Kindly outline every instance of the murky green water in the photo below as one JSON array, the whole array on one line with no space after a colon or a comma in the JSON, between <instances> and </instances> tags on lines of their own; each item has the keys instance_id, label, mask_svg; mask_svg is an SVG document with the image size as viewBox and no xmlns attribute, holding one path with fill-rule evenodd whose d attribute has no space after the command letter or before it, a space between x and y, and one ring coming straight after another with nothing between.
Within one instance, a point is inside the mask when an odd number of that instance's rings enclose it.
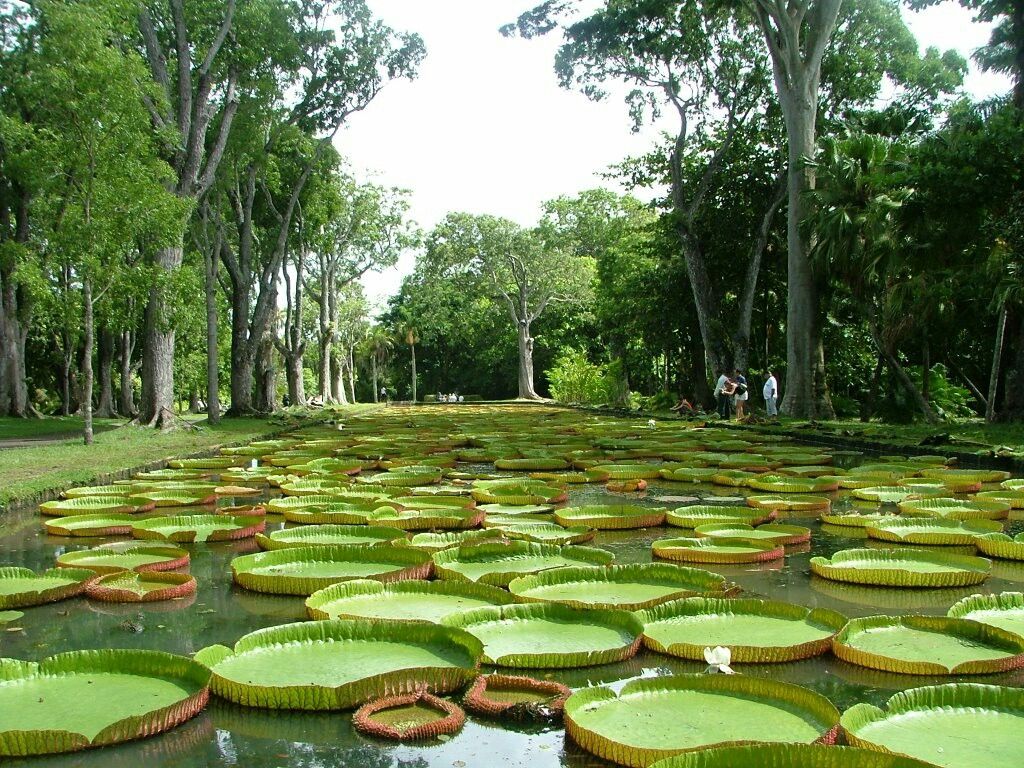
<instances>
[{"instance_id":1,"label":"murky green water","mask_svg":"<svg viewBox=\"0 0 1024 768\"><path fill-rule=\"evenodd\" d=\"M445 742L402 747L364 737L352 730L350 712L320 714L280 712L243 708L213 698L208 709L190 722L166 734L138 742L52 758L4 762L13 766L81 766L115 768L151 765L190 767L200 766L398 768L501 766L538 768L608 766L565 739L561 728L509 726L471 717L463 730ZM63 651L92 648L148 648L188 655L211 643L233 644L240 636L262 627L305 619L303 598L260 595L232 587L229 564L232 557L258 549L252 542L186 545L192 553L190 570L200 585L196 597L142 607L76 599L25 610L24 618L0 628L0 655L32 660ZM784 561L754 566L704 566L740 584L748 596L763 596L804 605L832 608L851 616L912 613L942 614L965 594L1024 590L1024 563L994 562L992 577L979 587L942 590L892 590L843 585L810 576L809 557L865 544L857 529L821 526L814 517L787 515L779 519L812 527L812 543L790 548ZM828 656L781 665L734 665L740 674L770 677L807 686L829 697L840 710L862 701L880 704L896 690L958 679L899 675L858 668ZM36 509L13 510L0 520L0 550L4 564L47 569L63 551L93 547L100 539L66 539L45 535ZM619 664L555 672L548 675L573 687L621 684L632 678L702 671L705 665L681 661L642 650L635 658ZM652 540L680 533L680 529L656 529L600 533L591 545L614 551L618 563L650 562ZM651 482L645 503L657 506L660 495L737 495L736 489ZM607 503L613 499L600 485L572 486L571 503ZM981 678L991 684L1024 686L1024 670ZM283 527L282 518L270 515L267 530ZM1010 523L1011 535L1024 529L1022 519ZM838 495L833 506L840 509L850 503Z\"/></svg>"}]
</instances>

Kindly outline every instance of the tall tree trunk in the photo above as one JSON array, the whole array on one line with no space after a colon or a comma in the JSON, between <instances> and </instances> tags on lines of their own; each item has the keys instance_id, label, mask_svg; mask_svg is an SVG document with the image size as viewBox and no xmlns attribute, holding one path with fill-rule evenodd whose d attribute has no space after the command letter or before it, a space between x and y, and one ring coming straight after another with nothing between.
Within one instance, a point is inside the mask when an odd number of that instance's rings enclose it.
<instances>
[{"instance_id":1,"label":"tall tree trunk","mask_svg":"<svg viewBox=\"0 0 1024 768\"><path fill-rule=\"evenodd\" d=\"M108 419L116 415L113 387L113 362L115 354L115 340L113 332L105 326L101 326L98 336L98 348L97 355L99 370L99 378L100 390L97 407L93 415Z\"/></svg>"},{"instance_id":2,"label":"tall tree trunk","mask_svg":"<svg viewBox=\"0 0 1024 768\"><path fill-rule=\"evenodd\" d=\"M331 397L331 402L336 404L347 405L347 398L345 390L345 366L343 358L337 344L332 344L331 348L330 365Z\"/></svg>"},{"instance_id":3,"label":"tall tree trunk","mask_svg":"<svg viewBox=\"0 0 1024 768\"><path fill-rule=\"evenodd\" d=\"M348 350L348 375L350 402L353 404L357 403L355 389L355 371L354 346L350 346Z\"/></svg>"},{"instance_id":4,"label":"tall tree trunk","mask_svg":"<svg viewBox=\"0 0 1024 768\"><path fill-rule=\"evenodd\" d=\"M1001 371L1001 364L1007 320L1007 307L1005 301L1000 308L997 321L996 332L992 362L990 373L987 403L985 415L986 422L992 423L996 418L996 406L999 382Z\"/></svg>"},{"instance_id":5,"label":"tall tree trunk","mask_svg":"<svg viewBox=\"0 0 1024 768\"><path fill-rule=\"evenodd\" d=\"M139 407L139 421L151 426L163 426L165 412L172 412L175 399L173 374L175 343L175 331L170 322L170 310L162 286L158 285L151 288L145 314L142 367L142 389ZM153 262L159 272L169 276L180 267L183 259L183 246L179 245L161 249L156 252Z\"/></svg>"},{"instance_id":6,"label":"tall tree trunk","mask_svg":"<svg viewBox=\"0 0 1024 768\"><path fill-rule=\"evenodd\" d=\"M415 343L410 344L411 356L411 388L412 402L417 403L417 372L415 348ZM520 389L522 392L522 369L521 367L520 378ZM532 358L531 360L531 378L532 376Z\"/></svg>"},{"instance_id":7,"label":"tall tree trunk","mask_svg":"<svg viewBox=\"0 0 1024 768\"><path fill-rule=\"evenodd\" d=\"M1008 366L1005 374L1003 390L1003 406L1000 416L1001 420L1012 421L1021 420L1024 414L1024 387L1019 386L1019 382L1024 381L1024 312L1017 312L1015 338L1013 344L1012 364Z\"/></svg>"},{"instance_id":8,"label":"tall tree trunk","mask_svg":"<svg viewBox=\"0 0 1024 768\"><path fill-rule=\"evenodd\" d=\"M378 380L378 374L376 352L371 352L370 360L371 364L372 393L373 403L379 403Z\"/></svg>"},{"instance_id":9,"label":"tall tree trunk","mask_svg":"<svg viewBox=\"0 0 1024 768\"><path fill-rule=\"evenodd\" d=\"M92 287L90 277L84 277L82 282L83 288L83 339L82 362L83 383L81 400L84 424L83 435L85 445L92 445L94 440L92 395L93 395L94 376L92 359L94 342L94 321Z\"/></svg>"},{"instance_id":10,"label":"tall tree trunk","mask_svg":"<svg viewBox=\"0 0 1024 768\"><path fill-rule=\"evenodd\" d=\"M533 355L534 341L530 332L530 324L525 320L520 320L518 327L518 346L519 360L518 395L519 399L540 399L534 388L534 378ZM414 359L414 378L415 382L415 356Z\"/></svg>"},{"instance_id":11,"label":"tall tree trunk","mask_svg":"<svg viewBox=\"0 0 1024 768\"><path fill-rule=\"evenodd\" d=\"M216 290L218 279L218 255L215 251L204 247L206 323L206 349L207 353L206 374L206 395L208 422L212 424L219 424L221 408L219 394L219 323Z\"/></svg>"},{"instance_id":12,"label":"tall tree trunk","mask_svg":"<svg viewBox=\"0 0 1024 768\"><path fill-rule=\"evenodd\" d=\"M28 331L27 312L25 306L26 300L14 277L13 268L0 267L0 416L26 417L36 415L30 401L27 383L25 359L25 343Z\"/></svg>"},{"instance_id":13,"label":"tall tree trunk","mask_svg":"<svg viewBox=\"0 0 1024 768\"><path fill-rule=\"evenodd\" d=\"M285 356L286 376L290 404L294 406L302 406L306 404L305 397L303 375L303 367L302 356L295 354L289 354Z\"/></svg>"},{"instance_id":14,"label":"tall tree trunk","mask_svg":"<svg viewBox=\"0 0 1024 768\"><path fill-rule=\"evenodd\" d=\"M277 401L276 388L277 374L274 356L274 342L272 332L264 333L259 345L256 360L257 382L256 401L256 410L261 413L273 413L277 408Z\"/></svg>"},{"instance_id":15,"label":"tall tree trunk","mask_svg":"<svg viewBox=\"0 0 1024 768\"><path fill-rule=\"evenodd\" d=\"M119 362L120 366L119 377L119 412L126 417L134 417L136 413L136 407L134 398L133 375L134 366L132 359L135 346L135 336L131 330L122 330L120 337Z\"/></svg>"},{"instance_id":16,"label":"tall tree trunk","mask_svg":"<svg viewBox=\"0 0 1024 768\"><path fill-rule=\"evenodd\" d=\"M199 388L197 384L191 384L189 391L189 412L193 414L197 414L201 412L202 408L202 405L199 392Z\"/></svg>"},{"instance_id":17,"label":"tall tree trunk","mask_svg":"<svg viewBox=\"0 0 1024 768\"><path fill-rule=\"evenodd\" d=\"M977 401L981 405L982 411L986 410L988 405L988 400L978 387L966 373L951 357L947 356L946 361L950 368L964 383Z\"/></svg>"},{"instance_id":18,"label":"tall tree trunk","mask_svg":"<svg viewBox=\"0 0 1024 768\"><path fill-rule=\"evenodd\" d=\"M882 373L885 365L885 359L883 355L879 353L873 372L868 392L860 410L860 421L866 423L870 421L875 411Z\"/></svg>"},{"instance_id":19,"label":"tall tree trunk","mask_svg":"<svg viewBox=\"0 0 1024 768\"><path fill-rule=\"evenodd\" d=\"M231 367L230 376L231 403L229 414L235 416L243 416L254 412L254 401L256 358L257 349L250 342L250 302L248 285L233 283L231 300L232 308Z\"/></svg>"}]
</instances>

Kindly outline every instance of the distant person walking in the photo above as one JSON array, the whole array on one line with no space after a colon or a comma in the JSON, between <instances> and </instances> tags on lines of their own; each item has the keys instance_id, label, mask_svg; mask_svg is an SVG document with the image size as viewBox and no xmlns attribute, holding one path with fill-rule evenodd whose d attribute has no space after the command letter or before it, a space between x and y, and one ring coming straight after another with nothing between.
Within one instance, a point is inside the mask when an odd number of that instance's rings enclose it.
<instances>
[{"instance_id":1,"label":"distant person walking","mask_svg":"<svg viewBox=\"0 0 1024 768\"><path fill-rule=\"evenodd\" d=\"M737 419L742 419L745 415L745 405L749 397L747 381L741 370L735 368L733 379L735 387L733 398L735 409L735 415Z\"/></svg>"},{"instance_id":2,"label":"distant person walking","mask_svg":"<svg viewBox=\"0 0 1024 768\"><path fill-rule=\"evenodd\" d=\"M768 417L778 417L777 405L778 393L778 382L772 371L769 370L767 379L763 387L763 395L765 402Z\"/></svg>"},{"instance_id":3,"label":"distant person walking","mask_svg":"<svg viewBox=\"0 0 1024 768\"><path fill-rule=\"evenodd\" d=\"M730 416L730 408L732 396L735 391L735 385L722 370L715 385L714 395L716 399L718 414L721 419L728 419Z\"/></svg>"}]
</instances>

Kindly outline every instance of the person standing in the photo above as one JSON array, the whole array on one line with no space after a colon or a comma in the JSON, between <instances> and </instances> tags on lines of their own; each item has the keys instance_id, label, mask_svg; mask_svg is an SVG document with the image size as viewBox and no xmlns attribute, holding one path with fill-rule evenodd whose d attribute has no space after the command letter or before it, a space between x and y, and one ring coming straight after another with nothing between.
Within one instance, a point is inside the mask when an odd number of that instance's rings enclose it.
<instances>
[{"instance_id":1,"label":"person standing","mask_svg":"<svg viewBox=\"0 0 1024 768\"><path fill-rule=\"evenodd\" d=\"M734 386L730 380L722 370L720 373L714 390L719 418L728 419L730 415L730 408L731 396L734 390Z\"/></svg>"},{"instance_id":2,"label":"person standing","mask_svg":"<svg viewBox=\"0 0 1024 768\"><path fill-rule=\"evenodd\" d=\"M778 417L777 405L778 391L778 383L776 378L771 370L769 370L767 379L763 387L763 395L765 402L768 417Z\"/></svg>"},{"instance_id":3,"label":"person standing","mask_svg":"<svg viewBox=\"0 0 1024 768\"><path fill-rule=\"evenodd\" d=\"M747 381L741 370L735 368L733 379L735 386L734 398L735 413L736 419L743 419L745 415L745 404L749 397Z\"/></svg>"}]
</instances>

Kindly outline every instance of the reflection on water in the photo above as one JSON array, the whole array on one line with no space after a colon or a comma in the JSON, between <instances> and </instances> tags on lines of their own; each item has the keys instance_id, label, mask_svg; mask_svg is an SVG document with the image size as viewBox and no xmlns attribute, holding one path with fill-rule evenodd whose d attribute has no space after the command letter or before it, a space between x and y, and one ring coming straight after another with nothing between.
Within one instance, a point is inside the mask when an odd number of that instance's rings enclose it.
<instances>
[{"instance_id":1,"label":"reflection on water","mask_svg":"<svg viewBox=\"0 0 1024 768\"><path fill-rule=\"evenodd\" d=\"M561 727L498 724L472 716L464 729L446 741L420 745L400 745L368 739L352 730L350 713L292 713L250 709L215 700L201 716L163 736L119 746L59 757L4 763L19 768L132 768L156 764L186 768L233 766L268 768L287 764L299 768L419 768L499 765L514 768L595 768L608 765L566 741ZM80 599L27 609L15 632L0 632L0 655L34 660L60 651L89 648L148 648L188 654L213 643L232 644L240 636L258 628L305 619L303 598L248 593L231 585L230 558L255 549L253 541L186 545L193 557L189 570L201 585L196 596L168 603L125 605L93 603ZM811 544L788 548L786 560L760 564L705 566L741 586L746 594L836 610L850 616L913 612L942 615L958 599L971 593L1019 590L1024 580L1024 564L994 562L992 577L980 587L942 590L899 590L840 584L810 576L809 561L813 555L828 556L841 549L862 545L863 529L821 525L808 512L781 513L780 517L812 528ZM735 665L737 673L772 678L807 686L829 697L841 710L861 701L881 704L896 690L936 682L930 678L876 672L847 664L828 656L781 665ZM9 512L0 522L0 543L5 563L37 568L50 567L61 551L87 548L108 539L59 539L43 533L34 509ZM613 665L534 673L579 688L605 684L618 688L632 678L702 672L705 665L641 651L635 658ZM634 531L601 531L591 545L611 550L619 563L650 562L653 540L692 533L684 529L664 527ZM675 506L656 497L687 496L742 503L743 489L652 481L642 505ZM573 504L608 503L609 496L600 484L572 487ZM1024 671L985 677L992 684L1024 685ZM851 508L845 495L833 495L836 510ZM268 531L284 527L283 518L268 516ZM1024 526L1019 520L1009 526L1013 534Z\"/></svg>"}]
</instances>

